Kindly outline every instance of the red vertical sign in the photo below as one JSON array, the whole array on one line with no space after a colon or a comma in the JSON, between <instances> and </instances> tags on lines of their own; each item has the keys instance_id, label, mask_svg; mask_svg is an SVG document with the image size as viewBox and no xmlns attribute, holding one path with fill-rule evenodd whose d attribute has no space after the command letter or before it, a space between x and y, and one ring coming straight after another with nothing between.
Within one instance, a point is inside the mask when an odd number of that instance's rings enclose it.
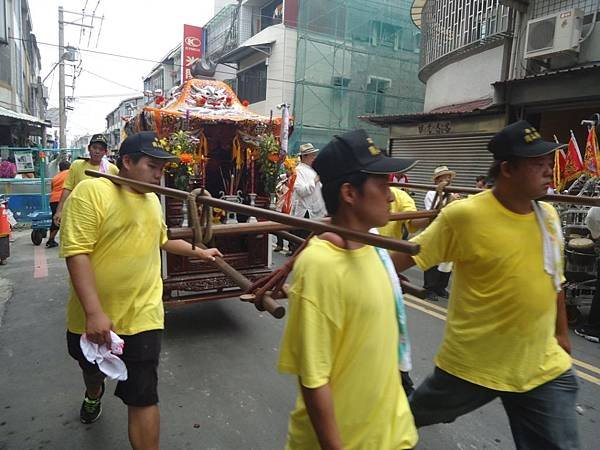
<instances>
[{"instance_id":1,"label":"red vertical sign","mask_svg":"<svg viewBox=\"0 0 600 450\"><path fill-rule=\"evenodd\" d=\"M182 74L181 78L183 83L188 80L193 78L191 71L192 66L199 61L203 54L203 29L200 27L184 24L184 30L182 46Z\"/></svg>"}]
</instances>

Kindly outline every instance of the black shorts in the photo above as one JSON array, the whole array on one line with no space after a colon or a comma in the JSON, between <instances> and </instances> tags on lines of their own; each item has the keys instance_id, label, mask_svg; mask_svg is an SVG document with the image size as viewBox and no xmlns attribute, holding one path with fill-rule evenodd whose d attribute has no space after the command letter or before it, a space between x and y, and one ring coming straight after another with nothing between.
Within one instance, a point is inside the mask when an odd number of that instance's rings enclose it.
<instances>
[{"instance_id":1,"label":"black shorts","mask_svg":"<svg viewBox=\"0 0 600 450\"><path fill-rule=\"evenodd\" d=\"M54 218L56 211L57 208L59 204L59 202L51 202L50 205L51 210L52 214L52 221L50 227L50 231L52 231L59 230L59 226L57 226L54 222Z\"/></svg>"},{"instance_id":2,"label":"black shorts","mask_svg":"<svg viewBox=\"0 0 600 450\"><path fill-rule=\"evenodd\" d=\"M158 404L158 394L157 389L158 379L157 368L158 368L162 337L162 330L151 330L128 336L121 336L125 343L123 354L118 356L124 361L128 371L128 380L118 382L114 394L122 400L126 405L142 407ZM80 348L80 335L67 331L67 343L69 355L78 361L79 365L84 372L89 375L97 374L99 370L98 366L87 361Z\"/></svg>"}]
</instances>

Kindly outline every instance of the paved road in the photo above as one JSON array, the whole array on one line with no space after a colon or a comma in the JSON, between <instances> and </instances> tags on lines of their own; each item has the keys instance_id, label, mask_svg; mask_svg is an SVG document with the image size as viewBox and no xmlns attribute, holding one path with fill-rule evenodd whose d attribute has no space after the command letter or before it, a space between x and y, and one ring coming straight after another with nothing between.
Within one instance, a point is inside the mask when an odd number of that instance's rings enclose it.
<instances>
[{"instance_id":1,"label":"paved road","mask_svg":"<svg viewBox=\"0 0 600 450\"><path fill-rule=\"evenodd\" d=\"M251 306L234 299L184 307L168 311L160 370L160 387L162 423L161 445L165 449L204 449L267 450L283 448L288 414L294 403L295 383L292 377L279 375L275 369L278 345L284 323L258 312ZM21 231L11 249L13 254L8 265L0 267L0 306L13 288L13 295L6 304L0 328L0 449L128 449L126 433L126 410L116 397L106 395L102 420L89 427L78 422L78 411L83 390L77 365L66 355L64 341L64 315L67 281L64 261L58 259L56 249L47 250L30 244L28 233ZM420 449L514 449L506 418L498 401L493 403L449 425L435 426L420 430ZM575 365L582 375L580 397L581 413L579 418L584 450L596 449L600 419L600 346L573 337ZM415 357L415 369L412 374L417 383L431 371L433 356L443 333L445 303L433 304L409 297L409 319ZM108 392L115 386L111 382Z\"/></svg>"}]
</instances>

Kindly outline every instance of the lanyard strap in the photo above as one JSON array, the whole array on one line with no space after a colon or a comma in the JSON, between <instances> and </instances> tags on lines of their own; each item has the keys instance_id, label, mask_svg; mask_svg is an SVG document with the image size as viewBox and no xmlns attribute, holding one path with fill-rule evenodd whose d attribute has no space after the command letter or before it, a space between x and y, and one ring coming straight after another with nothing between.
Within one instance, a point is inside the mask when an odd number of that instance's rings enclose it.
<instances>
[{"instance_id":1,"label":"lanyard strap","mask_svg":"<svg viewBox=\"0 0 600 450\"><path fill-rule=\"evenodd\" d=\"M391 283L394 296L396 315L399 333L398 352L398 358L400 370L407 372L412 369L411 350L408 332L406 313L400 281L390 256L386 249L374 247L383 264L388 274ZM375 228L369 231L375 234L379 234Z\"/></svg>"}]
</instances>

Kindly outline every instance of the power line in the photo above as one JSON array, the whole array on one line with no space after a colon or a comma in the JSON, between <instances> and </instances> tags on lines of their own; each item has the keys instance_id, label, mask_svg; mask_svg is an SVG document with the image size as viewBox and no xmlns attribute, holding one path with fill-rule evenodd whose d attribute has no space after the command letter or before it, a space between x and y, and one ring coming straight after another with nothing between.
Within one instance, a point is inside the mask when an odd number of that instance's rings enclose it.
<instances>
[{"instance_id":1,"label":"power line","mask_svg":"<svg viewBox=\"0 0 600 450\"><path fill-rule=\"evenodd\" d=\"M247 74L245 77L289 84L301 84L301 85L317 87L333 89L337 89L335 86L313 82L308 82L304 80L287 80L275 78L266 78L256 75ZM163 64L163 61L160 61L118 54L87 49L79 49L79 51L87 52L120 58L145 62L150 62L158 64ZM347 88L344 88L340 91L367 94L374 94L376 93L364 90ZM386 98L406 99L406 97L387 94ZM216 73L235 76L236 74L221 70L217 70ZM43 42L39 42L37 44L57 47L57 44ZM9 39L12 39L24 41L29 41L29 40L10 36ZM183 67L179 64L171 64L175 67Z\"/></svg>"},{"instance_id":2,"label":"power line","mask_svg":"<svg viewBox=\"0 0 600 450\"><path fill-rule=\"evenodd\" d=\"M133 88L129 86L120 83L93 72L87 69L81 68L82 71L90 74L96 77L113 84L124 88L130 89L134 91L142 91L139 89Z\"/></svg>"}]
</instances>

